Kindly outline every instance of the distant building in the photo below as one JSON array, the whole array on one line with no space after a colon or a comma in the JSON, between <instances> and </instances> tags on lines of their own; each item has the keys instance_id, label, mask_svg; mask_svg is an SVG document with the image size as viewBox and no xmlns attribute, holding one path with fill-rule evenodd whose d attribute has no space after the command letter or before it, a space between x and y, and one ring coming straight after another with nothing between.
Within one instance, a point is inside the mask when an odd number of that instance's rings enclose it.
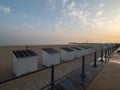
<instances>
[{"instance_id":1,"label":"distant building","mask_svg":"<svg viewBox=\"0 0 120 90\"><path fill-rule=\"evenodd\" d=\"M52 48L43 48L42 51L42 63L43 65L48 67L52 65L52 64L55 65L60 64L60 53L56 50Z\"/></svg>"},{"instance_id":2,"label":"distant building","mask_svg":"<svg viewBox=\"0 0 120 90\"><path fill-rule=\"evenodd\" d=\"M74 59L74 50L73 50L70 48L66 47L62 47L61 50L61 60L66 61L68 61Z\"/></svg>"},{"instance_id":3,"label":"distant building","mask_svg":"<svg viewBox=\"0 0 120 90\"><path fill-rule=\"evenodd\" d=\"M38 57L36 53L31 50L17 50L13 51L13 71L16 76L18 76L31 72L38 70Z\"/></svg>"}]
</instances>

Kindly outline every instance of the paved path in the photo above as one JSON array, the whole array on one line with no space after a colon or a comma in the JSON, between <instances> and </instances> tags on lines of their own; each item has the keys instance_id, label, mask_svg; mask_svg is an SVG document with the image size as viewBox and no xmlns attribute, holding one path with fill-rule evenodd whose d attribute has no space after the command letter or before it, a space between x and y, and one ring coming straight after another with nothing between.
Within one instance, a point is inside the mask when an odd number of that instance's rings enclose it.
<instances>
[{"instance_id":1,"label":"paved path","mask_svg":"<svg viewBox=\"0 0 120 90\"><path fill-rule=\"evenodd\" d=\"M110 60L110 61L100 73L92 82L88 87L87 90L120 90L120 53L115 52Z\"/></svg>"},{"instance_id":2,"label":"paved path","mask_svg":"<svg viewBox=\"0 0 120 90\"><path fill-rule=\"evenodd\" d=\"M97 67L93 67L93 62L92 62L85 66L85 74L86 76L84 80L82 80L81 76L80 78L81 70L81 69L78 70L70 75L66 78L62 80L58 83L56 84L55 89L56 90L85 90L86 88L90 83L98 74L104 67L107 63L108 62L102 62L98 60L97 63Z\"/></svg>"}]
</instances>

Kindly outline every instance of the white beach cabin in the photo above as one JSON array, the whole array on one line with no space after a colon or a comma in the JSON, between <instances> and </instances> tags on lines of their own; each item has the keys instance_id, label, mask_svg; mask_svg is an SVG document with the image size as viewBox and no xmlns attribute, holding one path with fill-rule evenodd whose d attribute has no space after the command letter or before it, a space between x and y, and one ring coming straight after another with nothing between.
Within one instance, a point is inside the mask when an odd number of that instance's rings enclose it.
<instances>
[{"instance_id":1,"label":"white beach cabin","mask_svg":"<svg viewBox=\"0 0 120 90\"><path fill-rule=\"evenodd\" d=\"M73 50L70 48L66 47L62 47L61 50L61 60L66 61L68 61L74 59L74 50Z\"/></svg>"},{"instance_id":2,"label":"white beach cabin","mask_svg":"<svg viewBox=\"0 0 120 90\"><path fill-rule=\"evenodd\" d=\"M77 47L71 47L74 51L74 58L78 58L82 56L82 49L81 49Z\"/></svg>"},{"instance_id":3,"label":"white beach cabin","mask_svg":"<svg viewBox=\"0 0 120 90\"><path fill-rule=\"evenodd\" d=\"M103 43L103 48L106 49L110 46L108 45L110 44L106 43L104 45Z\"/></svg>"},{"instance_id":4,"label":"white beach cabin","mask_svg":"<svg viewBox=\"0 0 120 90\"><path fill-rule=\"evenodd\" d=\"M90 46L86 46L88 49L89 54L90 53L94 53L95 51L95 49L94 48Z\"/></svg>"},{"instance_id":5,"label":"white beach cabin","mask_svg":"<svg viewBox=\"0 0 120 90\"><path fill-rule=\"evenodd\" d=\"M60 53L56 50L52 48L43 48L42 51L42 63L43 65L48 67L52 65L55 65L60 64Z\"/></svg>"},{"instance_id":6,"label":"white beach cabin","mask_svg":"<svg viewBox=\"0 0 120 90\"><path fill-rule=\"evenodd\" d=\"M84 46L80 46L80 47L82 50L82 55L88 55L90 53L88 48Z\"/></svg>"},{"instance_id":7,"label":"white beach cabin","mask_svg":"<svg viewBox=\"0 0 120 90\"><path fill-rule=\"evenodd\" d=\"M16 50L14 51L13 52L13 72L16 76L20 76L24 74L25 74L38 70L38 57L36 53L31 50Z\"/></svg>"}]
</instances>

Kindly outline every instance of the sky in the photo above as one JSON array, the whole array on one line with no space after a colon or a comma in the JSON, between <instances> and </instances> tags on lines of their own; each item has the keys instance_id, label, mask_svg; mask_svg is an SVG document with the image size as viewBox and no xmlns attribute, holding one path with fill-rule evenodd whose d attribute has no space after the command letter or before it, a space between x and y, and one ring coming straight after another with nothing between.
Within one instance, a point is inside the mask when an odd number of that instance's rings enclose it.
<instances>
[{"instance_id":1,"label":"sky","mask_svg":"<svg viewBox=\"0 0 120 90\"><path fill-rule=\"evenodd\" d=\"M120 42L120 0L0 0L0 45L26 45L30 44L31 45L52 44L62 44L72 42Z\"/></svg>"}]
</instances>

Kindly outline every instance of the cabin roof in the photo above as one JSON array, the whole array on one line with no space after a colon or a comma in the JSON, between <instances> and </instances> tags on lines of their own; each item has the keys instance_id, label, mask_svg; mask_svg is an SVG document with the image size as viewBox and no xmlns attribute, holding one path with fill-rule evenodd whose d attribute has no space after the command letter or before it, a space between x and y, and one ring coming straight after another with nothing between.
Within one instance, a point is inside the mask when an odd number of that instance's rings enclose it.
<instances>
[{"instance_id":1,"label":"cabin roof","mask_svg":"<svg viewBox=\"0 0 120 90\"><path fill-rule=\"evenodd\" d=\"M31 50L14 50L13 52L16 57L16 58L20 58L27 57L36 56L37 54Z\"/></svg>"},{"instance_id":2,"label":"cabin roof","mask_svg":"<svg viewBox=\"0 0 120 90\"><path fill-rule=\"evenodd\" d=\"M48 53L51 54L60 53L58 51L52 48L44 48L41 50L43 50Z\"/></svg>"},{"instance_id":3,"label":"cabin roof","mask_svg":"<svg viewBox=\"0 0 120 90\"><path fill-rule=\"evenodd\" d=\"M88 47L84 46L79 46L84 49L90 49Z\"/></svg>"},{"instance_id":4,"label":"cabin roof","mask_svg":"<svg viewBox=\"0 0 120 90\"><path fill-rule=\"evenodd\" d=\"M81 50L83 49L76 47L71 47L72 49Z\"/></svg>"},{"instance_id":5,"label":"cabin roof","mask_svg":"<svg viewBox=\"0 0 120 90\"><path fill-rule=\"evenodd\" d=\"M68 52L70 52L75 51L70 48L66 47L65 47L60 48Z\"/></svg>"}]
</instances>

